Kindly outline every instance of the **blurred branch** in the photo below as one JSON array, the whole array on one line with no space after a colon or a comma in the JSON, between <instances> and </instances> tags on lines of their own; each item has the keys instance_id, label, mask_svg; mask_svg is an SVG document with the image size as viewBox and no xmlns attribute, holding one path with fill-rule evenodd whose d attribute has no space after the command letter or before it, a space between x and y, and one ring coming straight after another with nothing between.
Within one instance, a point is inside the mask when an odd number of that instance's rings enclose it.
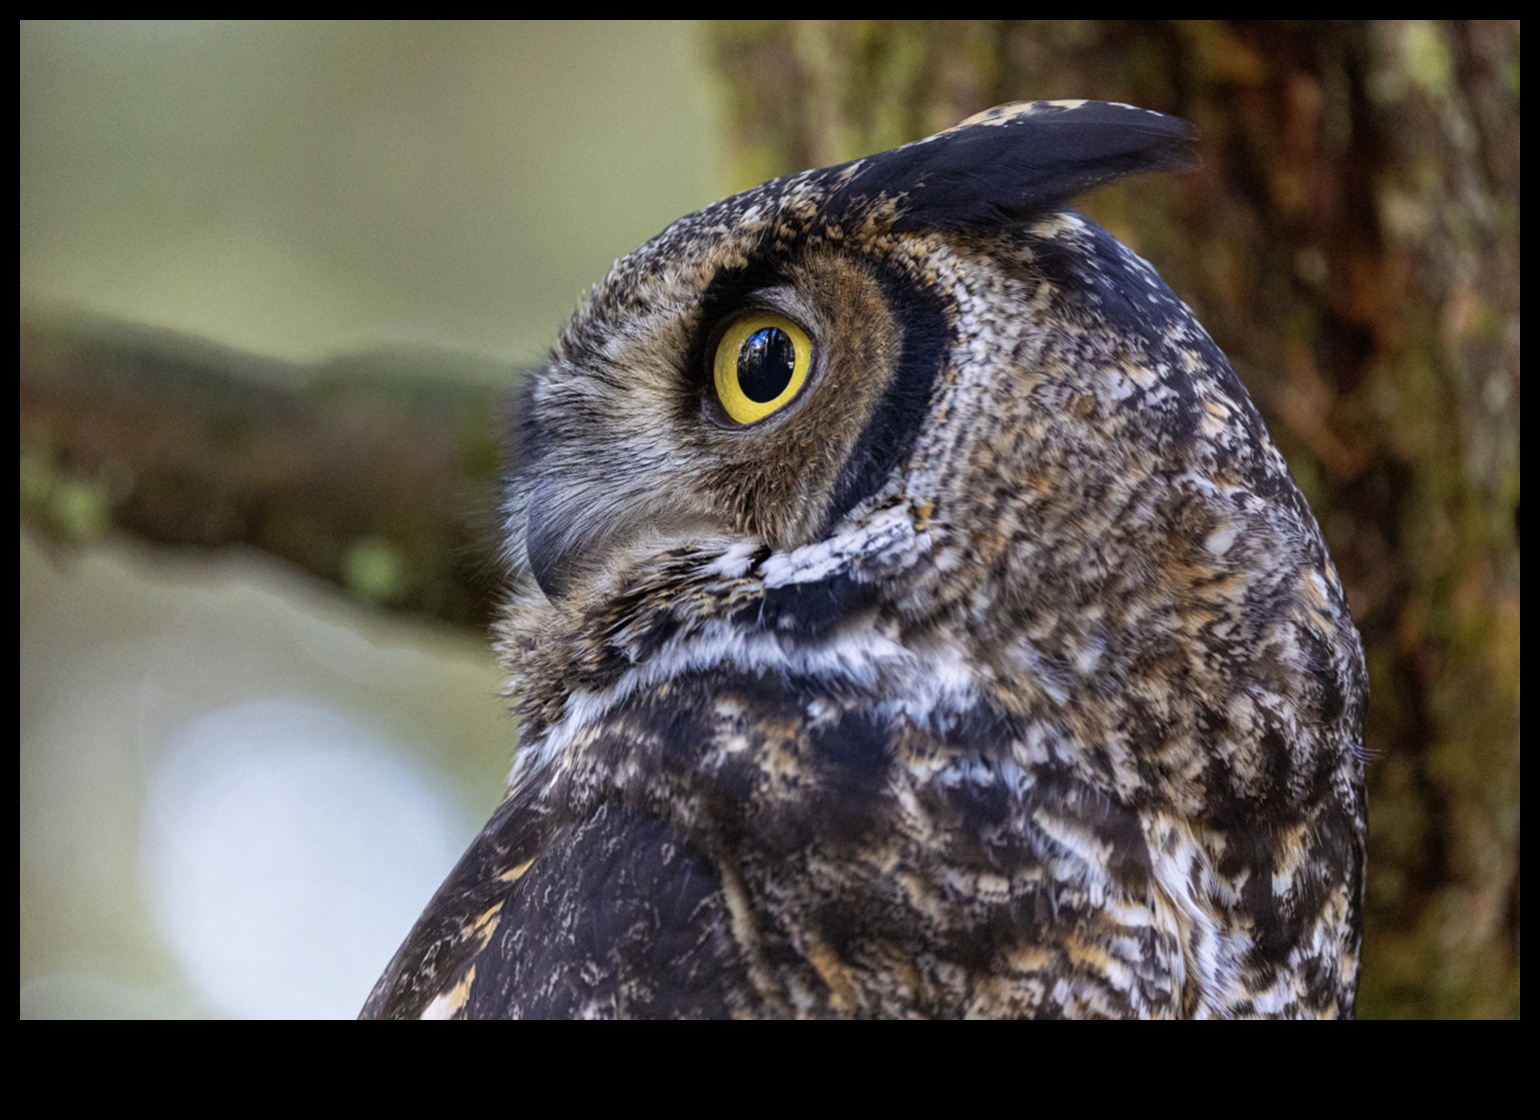
<instances>
[{"instance_id":1,"label":"blurred branch","mask_svg":"<svg viewBox=\"0 0 1540 1120\"><path fill-rule=\"evenodd\" d=\"M486 627L498 585L493 525L497 402L493 391L442 376L445 365L466 363L457 356L408 352L356 357L305 369L165 333L101 323L23 316L20 347L20 482L22 523L61 551L77 548L109 534L160 546L201 549L247 546L293 564L371 605L440 619L461 626Z\"/></svg>"}]
</instances>

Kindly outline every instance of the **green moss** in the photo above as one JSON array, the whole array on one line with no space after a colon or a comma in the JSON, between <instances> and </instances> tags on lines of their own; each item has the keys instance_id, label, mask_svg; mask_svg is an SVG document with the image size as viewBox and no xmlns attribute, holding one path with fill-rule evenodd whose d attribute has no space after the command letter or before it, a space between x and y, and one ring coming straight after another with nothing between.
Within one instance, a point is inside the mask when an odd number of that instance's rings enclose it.
<instances>
[{"instance_id":1,"label":"green moss","mask_svg":"<svg viewBox=\"0 0 1540 1120\"><path fill-rule=\"evenodd\" d=\"M94 482L78 477L67 477L60 480L49 497L48 512L50 522L67 539L79 545L98 540L105 536L111 524L111 512L109 500L104 488Z\"/></svg>"},{"instance_id":2,"label":"green moss","mask_svg":"<svg viewBox=\"0 0 1540 1120\"><path fill-rule=\"evenodd\" d=\"M1406 27L1403 42L1407 73L1430 96L1441 97L1453 89L1454 64L1447 47L1440 37L1436 24L1431 21L1413 21Z\"/></svg>"},{"instance_id":3,"label":"green moss","mask_svg":"<svg viewBox=\"0 0 1540 1120\"><path fill-rule=\"evenodd\" d=\"M400 599L406 588L406 563L399 550L383 538L371 536L355 542L349 549L344 559L344 579L349 589L362 598L378 603L390 603Z\"/></svg>"},{"instance_id":4,"label":"green moss","mask_svg":"<svg viewBox=\"0 0 1540 1120\"><path fill-rule=\"evenodd\" d=\"M22 515L57 540L73 545L89 544L105 537L112 526L112 500L106 482L99 478L90 478L61 471L48 453L34 446L22 448L19 466L20 504Z\"/></svg>"},{"instance_id":5,"label":"green moss","mask_svg":"<svg viewBox=\"0 0 1540 1120\"><path fill-rule=\"evenodd\" d=\"M23 449L20 459L20 502L24 512L44 511L56 481L56 475L50 458L42 452L29 452Z\"/></svg>"}]
</instances>

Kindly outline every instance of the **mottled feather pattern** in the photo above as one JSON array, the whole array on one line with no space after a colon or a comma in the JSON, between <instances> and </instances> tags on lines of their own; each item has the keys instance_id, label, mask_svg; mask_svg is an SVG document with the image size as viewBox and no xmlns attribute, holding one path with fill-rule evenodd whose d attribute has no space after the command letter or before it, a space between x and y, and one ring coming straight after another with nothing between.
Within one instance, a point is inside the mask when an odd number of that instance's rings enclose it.
<instances>
[{"instance_id":1,"label":"mottled feather pattern","mask_svg":"<svg viewBox=\"0 0 1540 1120\"><path fill-rule=\"evenodd\" d=\"M1189 166L1190 132L1182 122L1125 106L1086 102L1003 107L907 148L775 181L685 218L614 266L525 389L505 512L512 590L498 637L521 726L509 794L392 961L364 1011L376 1017L1310 1017L1351 1015L1359 945L1364 823L1360 746L1366 685L1359 643L1317 526L1230 364L1153 268L1064 204L1081 191L1130 173ZM817 349L807 386L769 419L738 426L720 412L708 372L724 321L756 307L798 323Z\"/></svg>"}]
</instances>

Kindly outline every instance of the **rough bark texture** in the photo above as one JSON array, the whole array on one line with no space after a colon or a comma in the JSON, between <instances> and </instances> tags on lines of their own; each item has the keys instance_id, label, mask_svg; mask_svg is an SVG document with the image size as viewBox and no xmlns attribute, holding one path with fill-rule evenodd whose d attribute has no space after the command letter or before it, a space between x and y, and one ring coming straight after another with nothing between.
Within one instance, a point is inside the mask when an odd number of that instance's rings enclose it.
<instances>
[{"instance_id":1,"label":"rough bark texture","mask_svg":"<svg viewBox=\"0 0 1540 1120\"><path fill-rule=\"evenodd\" d=\"M1089 203L1093 215L1152 259L1228 352L1260 405L1318 515L1343 576L1368 650L1371 854L1361 1013L1365 1016L1506 1016L1519 1014L1519 23L1388 24L951 22L729 25L713 31L714 58L729 85L736 174L743 183L915 139L999 101L1076 97L1121 100L1185 117L1198 126L1205 164L1198 174L1112 189Z\"/></svg>"}]
</instances>

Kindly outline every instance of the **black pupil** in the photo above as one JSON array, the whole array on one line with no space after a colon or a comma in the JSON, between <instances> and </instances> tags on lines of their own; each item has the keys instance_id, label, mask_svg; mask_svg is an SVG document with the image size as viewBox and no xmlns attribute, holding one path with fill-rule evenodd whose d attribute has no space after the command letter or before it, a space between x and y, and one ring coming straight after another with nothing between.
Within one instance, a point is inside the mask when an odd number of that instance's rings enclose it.
<instances>
[{"instance_id":1,"label":"black pupil","mask_svg":"<svg viewBox=\"0 0 1540 1120\"><path fill-rule=\"evenodd\" d=\"M737 370L740 388L749 399L757 403L773 401L783 392L792 379L796 358L794 342L784 331L775 327L766 327L754 332L743 343L738 357Z\"/></svg>"}]
</instances>

